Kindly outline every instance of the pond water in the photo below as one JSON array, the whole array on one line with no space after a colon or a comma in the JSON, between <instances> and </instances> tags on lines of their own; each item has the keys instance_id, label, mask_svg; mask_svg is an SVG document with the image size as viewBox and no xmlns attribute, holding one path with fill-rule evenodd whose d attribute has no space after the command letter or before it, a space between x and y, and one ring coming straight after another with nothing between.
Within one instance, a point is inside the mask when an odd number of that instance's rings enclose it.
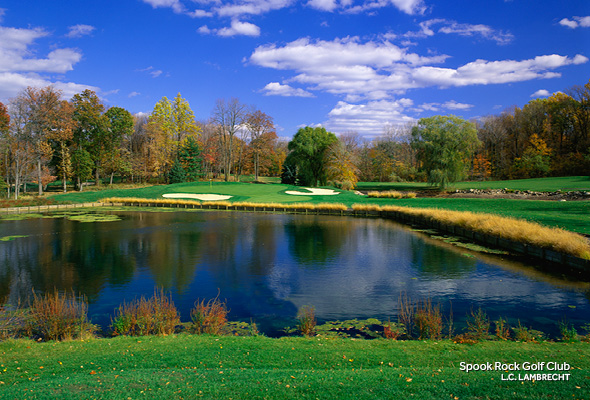
<instances>
[{"instance_id":1,"label":"pond water","mask_svg":"<svg viewBox=\"0 0 590 400\"><path fill-rule=\"evenodd\" d=\"M513 325L518 322L549 333L556 333L556 322L566 318L578 326L590 321L590 284L577 278L569 279L541 272L537 268L504 256L480 254L436 240L389 220L333 216L315 216L206 211L186 212L105 211L122 219L109 222L81 222L64 218L43 218L0 222L0 237L19 236L0 243L0 300L12 304L36 291L73 290L88 297L91 321L108 327L115 308L124 301L153 294L157 286L170 292L183 320L188 322L190 310L197 299L221 298L227 300L231 320L254 320L265 333L274 335L293 321L299 307L313 305L319 321L374 318L396 320L400 292L415 300L430 298L441 304L446 314L452 309L455 323L460 325L471 308L485 310L492 320L502 317Z\"/></svg>"}]
</instances>

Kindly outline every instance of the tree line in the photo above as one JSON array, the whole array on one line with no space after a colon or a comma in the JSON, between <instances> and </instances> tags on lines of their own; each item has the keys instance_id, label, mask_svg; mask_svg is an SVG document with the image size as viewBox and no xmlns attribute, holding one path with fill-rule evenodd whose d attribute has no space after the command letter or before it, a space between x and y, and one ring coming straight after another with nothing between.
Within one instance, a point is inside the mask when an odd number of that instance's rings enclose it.
<instances>
[{"instance_id":1,"label":"tree line","mask_svg":"<svg viewBox=\"0 0 590 400\"><path fill-rule=\"evenodd\" d=\"M590 175L590 82L582 86L575 86L544 99L531 100L523 108L513 107L499 114L468 121L452 115L423 118L416 123L403 126L387 126L383 135L369 142L353 131L337 137L323 128L301 128L288 145L289 152L283 166L282 179L284 183L308 185L324 185L329 182L346 189L352 189L357 181L372 182L411 181L428 182L443 188L450 183L465 179L475 180L532 178L551 176Z\"/></svg>"},{"instance_id":2,"label":"tree line","mask_svg":"<svg viewBox=\"0 0 590 400\"><path fill-rule=\"evenodd\" d=\"M67 189L67 182L73 182L76 190L82 190L90 179L98 186L107 178L112 185L115 176L129 182L149 182L174 183L208 178L239 179L242 174L265 175L279 175L287 148L278 141L272 118L261 111L240 102L236 99L218 100L209 121L197 121L189 104L179 93L172 101L165 97L157 102L149 115L134 115L120 107L106 107L94 91L87 90L75 95L69 100L63 100L61 91L49 86L42 88L26 88L6 105L0 103L0 173L3 177L0 187L16 200L27 183L38 186L38 194L42 194L50 183L60 180L64 193Z\"/></svg>"},{"instance_id":3,"label":"tree line","mask_svg":"<svg viewBox=\"0 0 590 400\"><path fill-rule=\"evenodd\" d=\"M162 98L149 115L133 115L121 107L106 107L93 90L86 90L64 101L61 92L50 86L42 88L27 88L5 105L0 102L0 173L3 177L0 188L17 199L26 182L36 184L40 195L53 181L60 181L65 192L69 180L80 191L89 179L99 186L106 176L111 184L115 176L125 181L173 183L206 179L240 180L241 175L280 176L283 183L314 186L331 184L348 190L353 189L358 181L423 181L442 187L459 180L509 179L573 175L590 175L590 83L553 94L549 98L532 100L521 108L513 107L499 114L468 121L455 116L432 116L404 126L387 126L382 136L370 141L353 131L337 136L322 127L302 127L288 144L278 139L272 117L234 98L217 100L209 120L197 121L189 104L179 93L174 99Z\"/></svg>"}]
</instances>

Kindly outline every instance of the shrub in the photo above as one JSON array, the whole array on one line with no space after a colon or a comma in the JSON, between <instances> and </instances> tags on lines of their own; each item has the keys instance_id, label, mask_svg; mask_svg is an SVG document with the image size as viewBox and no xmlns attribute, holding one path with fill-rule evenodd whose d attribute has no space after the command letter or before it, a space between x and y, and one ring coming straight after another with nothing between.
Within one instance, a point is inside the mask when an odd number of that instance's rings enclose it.
<instances>
[{"instance_id":1,"label":"shrub","mask_svg":"<svg viewBox=\"0 0 590 400\"><path fill-rule=\"evenodd\" d=\"M165 295L163 290L156 290L151 298L147 299L143 297L130 303L124 302L117 310L115 319L112 322L111 326L114 335L127 335L131 336L154 335L164 335L174 333L176 327L180 322L179 314L174 304L169 296Z\"/></svg>"},{"instance_id":2,"label":"shrub","mask_svg":"<svg viewBox=\"0 0 590 400\"><path fill-rule=\"evenodd\" d=\"M87 315L88 304L85 297L75 296L72 292L71 294L61 293L55 290L51 293L46 293L42 295L33 294L33 299L31 304L26 332L46 341L51 340L64 340L89 337L94 333L95 328L89 321Z\"/></svg>"},{"instance_id":3,"label":"shrub","mask_svg":"<svg viewBox=\"0 0 590 400\"><path fill-rule=\"evenodd\" d=\"M509 340L510 338L510 329L508 325L506 320L499 318L498 320L494 321L495 327L495 335L498 339L503 340Z\"/></svg>"},{"instance_id":4,"label":"shrub","mask_svg":"<svg viewBox=\"0 0 590 400\"><path fill-rule=\"evenodd\" d=\"M418 303L414 318L416 327L418 328L419 339L437 339L441 337L443 327L442 316L440 305L433 305L430 298Z\"/></svg>"},{"instance_id":5,"label":"shrub","mask_svg":"<svg viewBox=\"0 0 590 400\"><path fill-rule=\"evenodd\" d=\"M191 311L191 316L192 326L190 329L192 333L217 335L221 333L222 328L226 325L228 311L225 302L220 301L217 295L217 297L206 302L203 300L195 302L195 306Z\"/></svg>"},{"instance_id":6,"label":"shrub","mask_svg":"<svg viewBox=\"0 0 590 400\"><path fill-rule=\"evenodd\" d=\"M405 332L408 337L412 337L414 324L415 311L415 307L408 297L406 293L400 293L398 303L399 307L398 318L398 322L405 327Z\"/></svg>"},{"instance_id":7,"label":"shrub","mask_svg":"<svg viewBox=\"0 0 590 400\"><path fill-rule=\"evenodd\" d=\"M26 334L27 328L30 324L29 322L30 316L30 310L19 307L11 307L9 304L4 306L0 306L0 340L5 340L11 338L16 338Z\"/></svg>"},{"instance_id":8,"label":"shrub","mask_svg":"<svg viewBox=\"0 0 590 400\"><path fill-rule=\"evenodd\" d=\"M383 326L384 329L383 334L385 338L393 340L396 340L405 333L404 325L389 321L388 322L388 323Z\"/></svg>"},{"instance_id":9,"label":"shrub","mask_svg":"<svg viewBox=\"0 0 590 400\"><path fill-rule=\"evenodd\" d=\"M518 321L518 326L513 329L514 333L514 337L516 341L529 342L540 342L544 340L544 334L541 332L536 330L530 329L521 325L520 321Z\"/></svg>"},{"instance_id":10,"label":"shrub","mask_svg":"<svg viewBox=\"0 0 590 400\"><path fill-rule=\"evenodd\" d=\"M480 307L476 313L472 308L466 320L468 335L475 340L483 340L488 338L490 323L489 319L486 313Z\"/></svg>"},{"instance_id":11,"label":"shrub","mask_svg":"<svg viewBox=\"0 0 590 400\"><path fill-rule=\"evenodd\" d=\"M579 340L577 332L574 326L567 321L567 319L558 322L558 327L561 334L561 340L565 342L576 342Z\"/></svg>"},{"instance_id":12,"label":"shrub","mask_svg":"<svg viewBox=\"0 0 590 400\"><path fill-rule=\"evenodd\" d=\"M313 335L317 322L315 315L315 308L310 306L304 306L299 309L297 316L298 321L297 328L302 335L309 336Z\"/></svg>"}]
</instances>

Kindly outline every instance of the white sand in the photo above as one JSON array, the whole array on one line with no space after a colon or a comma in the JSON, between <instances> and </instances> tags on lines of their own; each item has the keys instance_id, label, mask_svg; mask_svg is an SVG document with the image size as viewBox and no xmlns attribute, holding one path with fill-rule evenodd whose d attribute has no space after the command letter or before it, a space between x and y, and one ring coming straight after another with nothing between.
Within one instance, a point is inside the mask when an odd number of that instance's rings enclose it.
<instances>
[{"instance_id":1,"label":"white sand","mask_svg":"<svg viewBox=\"0 0 590 400\"><path fill-rule=\"evenodd\" d=\"M339 193L331 189L311 188L304 188L304 189L310 191L308 192L292 191L288 191L284 192L287 194L294 195L335 195L339 194Z\"/></svg>"},{"instance_id":2,"label":"white sand","mask_svg":"<svg viewBox=\"0 0 590 400\"><path fill-rule=\"evenodd\" d=\"M205 201L210 201L227 200L234 196L229 195L207 194L197 194L175 193L169 194L163 194L162 197L169 198L176 198L195 199Z\"/></svg>"}]
</instances>

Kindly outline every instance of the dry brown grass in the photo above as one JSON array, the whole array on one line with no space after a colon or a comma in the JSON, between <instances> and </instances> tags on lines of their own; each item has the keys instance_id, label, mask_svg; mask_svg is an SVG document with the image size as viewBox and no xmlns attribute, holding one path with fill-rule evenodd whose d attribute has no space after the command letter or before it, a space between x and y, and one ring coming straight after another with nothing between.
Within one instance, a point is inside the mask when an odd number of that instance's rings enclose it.
<instances>
[{"instance_id":1,"label":"dry brown grass","mask_svg":"<svg viewBox=\"0 0 590 400\"><path fill-rule=\"evenodd\" d=\"M401 192L393 190L388 191L371 191L367 192L367 196L371 198L390 198L394 199L411 198L416 198L416 192Z\"/></svg>"}]
</instances>

